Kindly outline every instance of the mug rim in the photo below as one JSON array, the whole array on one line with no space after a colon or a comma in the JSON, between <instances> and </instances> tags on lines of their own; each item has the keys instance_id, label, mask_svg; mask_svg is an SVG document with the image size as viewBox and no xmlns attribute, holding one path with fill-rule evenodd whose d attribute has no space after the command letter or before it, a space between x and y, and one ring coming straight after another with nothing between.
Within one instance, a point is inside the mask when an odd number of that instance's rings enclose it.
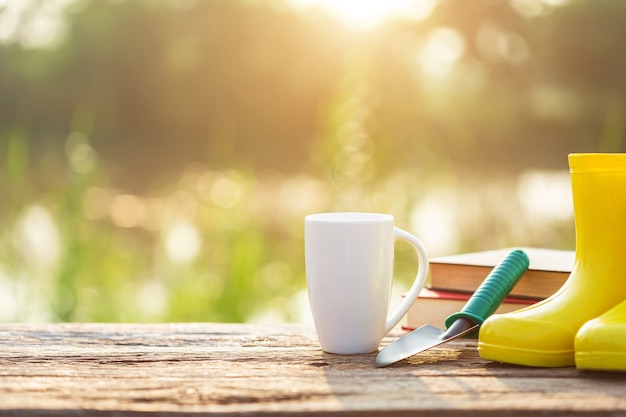
<instances>
[{"instance_id":1,"label":"mug rim","mask_svg":"<svg viewBox=\"0 0 626 417\"><path fill-rule=\"evenodd\" d=\"M327 212L325 213L319 213L311 214L306 216L306 221L337 223L356 223L371 222L390 221L394 220L393 216L389 214L368 212Z\"/></svg>"}]
</instances>

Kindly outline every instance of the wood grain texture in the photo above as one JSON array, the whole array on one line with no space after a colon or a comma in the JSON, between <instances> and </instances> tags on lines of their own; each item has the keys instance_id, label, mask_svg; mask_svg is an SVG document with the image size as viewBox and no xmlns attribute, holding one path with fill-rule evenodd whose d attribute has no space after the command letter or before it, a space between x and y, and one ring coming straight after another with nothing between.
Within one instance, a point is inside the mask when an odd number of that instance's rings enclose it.
<instances>
[{"instance_id":1,"label":"wood grain texture","mask_svg":"<svg viewBox=\"0 0 626 417\"><path fill-rule=\"evenodd\" d=\"M375 354L343 356L321 352L313 328L299 325L163 324L146 325L138 324L0 324L0 415L53 416L69 415L128 416L226 415L245 415L444 416L474 415L487 416L549 415L554 416L587 415L626 415L626 374L582 372L574 368L536 369L488 362L478 358L475 339L455 341L385 368L374 368ZM401 333L397 333L382 341L387 344Z\"/></svg>"}]
</instances>

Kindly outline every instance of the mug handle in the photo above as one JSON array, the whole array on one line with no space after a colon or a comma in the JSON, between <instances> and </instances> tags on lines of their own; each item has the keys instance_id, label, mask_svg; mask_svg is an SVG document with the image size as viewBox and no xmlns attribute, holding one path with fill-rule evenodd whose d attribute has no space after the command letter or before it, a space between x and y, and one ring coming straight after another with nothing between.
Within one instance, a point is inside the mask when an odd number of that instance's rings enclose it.
<instances>
[{"instance_id":1,"label":"mug handle","mask_svg":"<svg viewBox=\"0 0 626 417\"><path fill-rule=\"evenodd\" d=\"M394 226L394 240L401 240L410 244L416 251L418 258L418 271L414 281L410 289L407 293L404 299L398 306L392 314L387 318L385 330L385 334L389 333L397 324L407 312L409 308L417 298L420 292L425 285L429 267L427 251L421 241L411 234Z\"/></svg>"}]
</instances>

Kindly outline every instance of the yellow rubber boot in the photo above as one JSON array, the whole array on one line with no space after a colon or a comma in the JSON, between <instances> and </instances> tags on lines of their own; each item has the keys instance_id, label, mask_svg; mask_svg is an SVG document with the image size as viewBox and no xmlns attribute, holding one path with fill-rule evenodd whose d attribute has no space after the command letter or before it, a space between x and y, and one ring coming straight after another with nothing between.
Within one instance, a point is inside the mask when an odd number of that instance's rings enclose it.
<instances>
[{"instance_id":1,"label":"yellow rubber boot","mask_svg":"<svg viewBox=\"0 0 626 417\"><path fill-rule=\"evenodd\" d=\"M575 360L577 368L593 370L626 371L626 302L625 300L605 313L583 325L577 334L574 342L575 350Z\"/></svg>"},{"instance_id":2,"label":"yellow rubber boot","mask_svg":"<svg viewBox=\"0 0 626 417\"><path fill-rule=\"evenodd\" d=\"M584 323L599 316L619 303L626 299L626 259L624 252L626 241L626 154L570 154L569 159L573 197L576 238L575 261L572 272L562 287L550 297L538 303L515 312L492 316L484 322L480 329L478 346L480 357L491 360L516 364L541 367L575 366L574 337Z\"/></svg>"}]
</instances>

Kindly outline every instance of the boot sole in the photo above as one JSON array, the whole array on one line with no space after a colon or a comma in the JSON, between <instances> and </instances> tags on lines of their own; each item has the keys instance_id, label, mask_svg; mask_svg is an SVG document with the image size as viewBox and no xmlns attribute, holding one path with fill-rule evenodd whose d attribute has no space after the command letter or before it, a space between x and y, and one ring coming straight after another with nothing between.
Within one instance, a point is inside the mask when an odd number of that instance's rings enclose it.
<instances>
[{"instance_id":1,"label":"boot sole","mask_svg":"<svg viewBox=\"0 0 626 417\"><path fill-rule=\"evenodd\" d=\"M575 356L573 350L551 351L523 349L512 348L507 346L496 345L479 342L478 346L479 356L484 359L518 365L537 367L562 367L575 366Z\"/></svg>"},{"instance_id":2,"label":"boot sole","mask_svg":"<svg viewBox=\"0 0 626 417\"><path fill-rule=\"evenodd\" d=\"M576 352L575 357L576 367L579 369L594 370L617 371L626 371L626 352L599 351L583 352Z\"/></svg>"}]
</instances>

